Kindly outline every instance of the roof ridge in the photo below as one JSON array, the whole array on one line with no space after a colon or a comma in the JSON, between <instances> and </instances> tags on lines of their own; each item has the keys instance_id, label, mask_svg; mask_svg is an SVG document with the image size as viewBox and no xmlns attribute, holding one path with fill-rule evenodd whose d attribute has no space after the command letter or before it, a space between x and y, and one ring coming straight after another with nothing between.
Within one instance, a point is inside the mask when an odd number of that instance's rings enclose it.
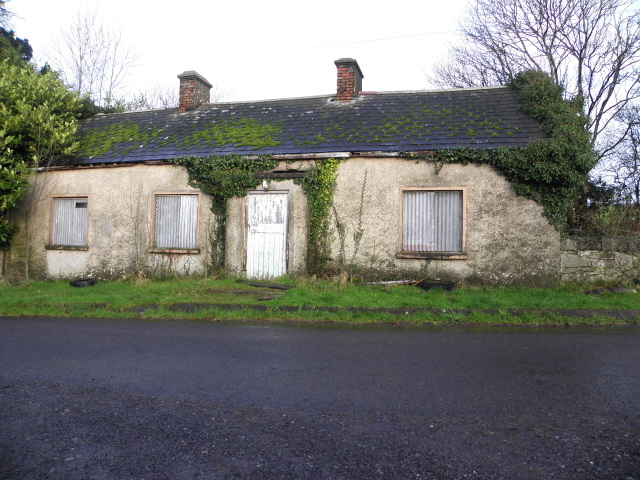
<instances>
[{"instance_id":1,"label":"roof ridge","mask_svg":"<svg viewBox=\"0 0 640 480\"><path fill-rule=\"evenodd\" d=\"M361 92L356 98L363 96L383 95L414 94L447 93L445 92L468 92L485 90L508 89L508 86L490 86L488 87L458 88L444 89L405 90L391 91L367 91ZM263 103L302 100L325 99L330 100L336 96L333 94L320 95L266 99L256 100L242 100L219 102L210 102L201 104L198 108L203 107L212 107L230 105L257 104ZM91 118L109 115L137 114L151 112L165 112L173 110L177 110L177 107L167 107L165 108L154 108L138 110L129 110L121 112L105 113L98 113Z\"/></svg>"},{"instance_id":2,"label":"roof ridge","mask_svg":"<svg viewBox=\"0 0 640 480\"><path fill-rule=\"evenodd\" d=\"M336 96L333 94L327 94L323 95L319 95L296 97L289 97L268 99L252 100L243 100L220 102L210 102L201 104L201 106L233 105L240 104L252 104L268 102L279 101L301 100L316 99L321 99L330 98Z\"/></svg>"},{"instance_id":3,"label":"roof ridge","mask_svg":"<svg viewBox=\"0 0 640 480\"><path fill-rule=\"evenodd\" d=\"M407 94L430 93L453 92L465 92L481 90L491 90L504 89L508 89L511 87L504 85L498 86L477 87L463 88L434 89L410 90L387 91L379 92L362 92L360 93L366 95L379 94Z\"/></svg>"},{"instance_id":4,"label":"roof ridge","mask_svg":"<svg viewBox=\"0 0 640 480\"><path fill-rule=\"evenodd\" d=\"M120 112L116 112L106 113L100 112L90 117L81 120L88 120L97 117L110 116L128 114L135 114L153 112L164 112L170 110L177 110L177 107L164 107L162 108L155 108L136 110L127 110Z\"/></svg>"},{"instance_id":5,"label":"roof ridge","mask_svg":"<svg viewBox=\"0 0 640 480\"><path fill-rule=\"evenodd\" d=\"M499 86L476 87L466 88L432 89L410 90L384 91L363 91L358 95L374 95L397 94L416 94L429 93L452 92L465 92L483 90L508 89L508 86L501 85ZM210 102L201 104L201 106L207 106L245 104L252 104L268 102L281 101L304 100L317 99L334 98L336 94L325 94L323 95L317 95L294 97L287 97L253 100L242 100L219 102Z\"/></svg>"}]
</instances>

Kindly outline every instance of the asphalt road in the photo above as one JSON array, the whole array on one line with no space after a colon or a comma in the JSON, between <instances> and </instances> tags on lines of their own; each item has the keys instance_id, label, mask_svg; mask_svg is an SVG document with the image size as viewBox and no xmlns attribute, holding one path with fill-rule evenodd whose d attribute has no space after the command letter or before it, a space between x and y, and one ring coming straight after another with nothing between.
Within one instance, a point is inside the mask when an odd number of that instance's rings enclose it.
<instances>
[{"instance_id":1,"label":"asphalt road","mask_svg":"<svg viewBox=\"0 0 640 480\"><path fill-rule=\"evenodd\" d=\"M143 321L22 318L0 320L0 478L13 479L410 479L640 479L640 328L562 329L365 328L315 327L175 321Z\"/></svg>"}]
</instances>

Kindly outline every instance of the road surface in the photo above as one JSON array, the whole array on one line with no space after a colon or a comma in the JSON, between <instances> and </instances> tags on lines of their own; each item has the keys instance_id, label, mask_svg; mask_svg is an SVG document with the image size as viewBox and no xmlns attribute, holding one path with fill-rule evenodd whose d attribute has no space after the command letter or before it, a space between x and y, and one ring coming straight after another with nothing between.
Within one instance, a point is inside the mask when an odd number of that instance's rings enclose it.
<instances>
[{"instance_id":1,"label":"road surface","mask_svg":"<svg viewBox=\"0 0 640 480\"><path fill-rule=\"evenodd\" d=\"M428 479L609 479L640 480L640 328L432 328L300 326L192 321L104 320L36 318L4 318L0 320L0 479L101 479Z\"/></svg>"}]
</instances>

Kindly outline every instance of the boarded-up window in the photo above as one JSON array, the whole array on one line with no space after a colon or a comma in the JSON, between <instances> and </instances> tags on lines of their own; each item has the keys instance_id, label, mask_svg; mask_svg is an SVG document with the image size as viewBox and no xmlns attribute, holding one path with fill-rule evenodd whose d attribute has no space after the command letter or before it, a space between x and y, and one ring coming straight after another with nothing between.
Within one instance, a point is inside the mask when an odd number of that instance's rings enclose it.
<instances>
[{"instance_id":1,"label":"boarded-up window","mask_svg":"<svg viewBox=\"0 0 640 480\"><path fill-rule=\"evenodd\" d=\"M53 229L53 245L62 246L84 246L86 242L87 218L87 198L54 198Z\"/></svg>"},{"instance_id":2,"label":"boarded-up window","mask_svg":"<svg viewBox=\"0 0 640 480\"><path fill-rule=\"evenodd\" d=\"M198 201L198 195L156 195L156 214L155 247L160 248L183 249L196 249L196 244Z\"/></svg>"},{"instance_id":3,"label":"boarded-up window","mask_svg":"<svg viewBox=\"0 0 640 480\"><path fill-rule=\"evenodd\" d=\"M463 246L463 194L461 190L408 190L403 192L403 217L402 250L409 252L462 252Z\"/></svg>"}]
</instances>

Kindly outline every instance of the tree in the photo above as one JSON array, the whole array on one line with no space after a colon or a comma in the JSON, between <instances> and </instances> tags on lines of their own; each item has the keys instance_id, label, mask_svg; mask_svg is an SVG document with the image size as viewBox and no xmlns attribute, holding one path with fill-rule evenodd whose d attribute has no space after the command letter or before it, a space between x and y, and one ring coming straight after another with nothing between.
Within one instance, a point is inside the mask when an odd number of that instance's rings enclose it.
<instances>
[{"instance_id":1,"label":"tree","mask_svg":"<svg viewBox=\"0 0 640 480\"><path fill-rule=\"evenodd\" d=\"M509 84L518 72L526 70L540 70L548 73L555 82L564 86L568 97L582 97L588 118L592 145L597 148L601 157L614 151L624 136L604 136L604 132L610 130L620 113L640 97L640 78L637 71L640 66L640 11L633 8L633 0L475 0L469 5L467 15L460 25L462 42L452 46L444 59L436 65L430 80L438 86L457 87L473 87Z\"/></svg>"},{"instance_id":2,"label":"tree","mask_svg":"<svg viewBox=\"0 0 640 480\"><path fill-rule=\"evenodd\" d=\"M623 127L624 133L614 154L604 164L602 169L615 187L618 195L619 203L626 204L633 204L640 208L640 107L635 106L628 108L619 114L619 121Z\"/></svg>"},{"instance_id":3,"label":"tree","mask_svg":"<svg viewBox=\"0 0 640 480\"><path fill-rule=\"evenodd\" d=\"M9 27L10 21L14 14L8 10L6 6L6 1L0 0L0 60L9 59L12 63L27 62L32 58L32 47L29 45L28 40L15 37L13 30L9 30L4 27Z\"/></svg>"},{"instance_id":4,"label":"tree","mask_svg":"<svg viewBox=\"0 0 640 480\"><path fill-rule=\"evenodd\" d=\"M28 180L29 174L37 167L48 163L57 156L70 153L74 146L73 136L76 130L76 114L79 104L77 96L68 90L53 72L38 73L28 64L17 65L5 60L0 63L0 245L7 245L16 229L14 225L9 224L7 215L9 210L21 200L29 185Z\"/></svg>"},{"instance_id":5,"label":"tree","mask_svg":"<svg viewBox=\"0 0 640 480\"><path fill-rule=\"evenodd\" d=\"M121 31L107 27L96 11L79 12L71 24L61 34L59 39L53 42L53 49L49 53L53 68L61 73L62 79L76 91L80 97L89 96L98 107L115 105L123 95L121 91L128 73L137 60L137 55L132 47L125 45Z\"/></svg>"},{"instance_id":6,"label":"tree","mask_svg":"<svg viewBox=\"0 0 640 480\"><path fill-rule=\"evenodd\" d=\"M17 38L12 30L7 30L4 28L0 27L0 60L4 59L8 59L13 63L30 61L33 53L32 48L28 41L29 40Z\"/></svg>"},{"instance_id":7,"label":"tree","mask_svg":"<svg viewBox=\"0 0 640 480\"><path fill-rule=\"evenodd\" d=\"M7 5L6 7L7 0L0 0L0 26L4 27L9 26L11 18L13 17L13 13L12 12L8 10Z\"/></svg>"}]
</instances>

